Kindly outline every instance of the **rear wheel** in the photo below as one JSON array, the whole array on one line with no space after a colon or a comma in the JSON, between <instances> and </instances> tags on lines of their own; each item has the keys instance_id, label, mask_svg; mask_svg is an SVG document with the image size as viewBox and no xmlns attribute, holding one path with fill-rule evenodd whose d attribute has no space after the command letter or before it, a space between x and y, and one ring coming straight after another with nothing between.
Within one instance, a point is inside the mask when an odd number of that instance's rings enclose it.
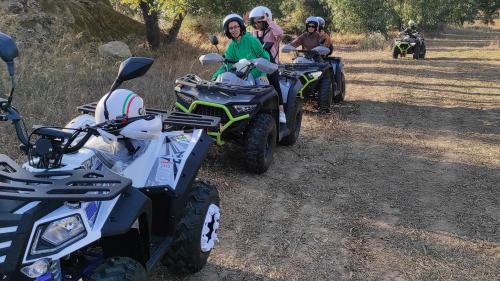
<instances>
[{"instance_id":1,"label":"rear wheel","mask_svg":"<svg viewBox=\"0 0 500 281\"><path fill-rule=\"evenodd\" d=\"M145 268L137 261L128 257L113 257L105 260L102 264L98 266L90 276L84 281L113 281L117 280L130 281L142 281L147 280L147 274Z\"/></svg>"},{"instance_id":2,"label":"rear wheel","mask_svg":"<svg viewBox=\"0 0 500 281\"><path fill-rule=\"evenodd\" d=\"M318 106L321 111L327 112L329 111L332 104L333 98L333 90L331 78L331 75L325 75L323 77L319 83L318 100Z\"/></svg>"},{"instance_id":3,"label":"rear wheel","mask_svg":"<svg viewBox=\"0 0 500 281\"><path fill-rule=\"evenodd\" d=\"M206 262L217 238L220 220L220 201L218 191L214 186L201 182L195 182L183 216L176 227L176 232L174 240L170 249L163 258L162 263L168 267L171 271L178 273L194 273L202 269Z\"/></svg>"},{"instance_id":4,"label":"rear wheel","mask_svg":"<svg viewBox=\"0 0 500 281\"><path fill-rule=\"evenodd\" d=\"M400 53L399 49L395 46L393 49L393 53L392 54L393 59L398 59L398 57L400 54Z\"/></svg>"},{"instance_id":5,"label":"rear wheel","mask_svg":"<svg viewBox=\"0 0 500 281\"><path fill-rule=\"evenodd\" d=\"M246 167L252 172L260 174L267 171L273 160L273 155L276 144L277 130L275 119L269 114L265 113L262 113L257 115L253 122L250 124L245 136L246 144Z\"/></svg>"},{"instance_id":6,"label":"rear wheel","mask_svg":"<svg viewBox=\"0 0 500 281\"><path fill-rule=\"evenodd\" d=\"M292 127L293 127L289 135L283 138L280 143L282 145L293 145L297 140L299 138L302 120L303 108L302 104L302 100L298 99L297 98L294 110L294 116L293 120L290 120L293 122Z\"/></svg>"},{"instance_id":7,"label":"rear wheel","mask_svg":"<svg viewBox=\"0 0 500 281\"><path fill-rule=\"evenodd\" d=\"M337 95L333 97L333 102L336 103L340 103L340 102L344 101L346 93L346 85L345 76L343 72L341 72L341 78L340 93Z\"/></svg>"}]
</instances>

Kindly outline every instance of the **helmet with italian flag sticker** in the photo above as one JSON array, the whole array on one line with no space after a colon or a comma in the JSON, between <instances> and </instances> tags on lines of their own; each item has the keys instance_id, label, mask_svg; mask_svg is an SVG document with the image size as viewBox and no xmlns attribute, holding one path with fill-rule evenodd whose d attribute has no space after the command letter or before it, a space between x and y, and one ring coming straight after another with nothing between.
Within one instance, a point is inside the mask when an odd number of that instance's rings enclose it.
<instances>
[{"instance_id":1,"label":"helmet with italian flag sticker","mask_svg":"<svg viewBox=\"0 0 500 281\"><path fill-rule=\"evenodd\" d=\"M119 117L136 117L145 114L145 111L143 99L132 91L125 89L118 89L114 90L107 100L106 104L109 116L109 120L113 120ZM105 122L106 120L104 113L104 105L106 98L109 94L109 93L102 97L98 103L96 108L95 115L96 123L99 124Z\"/></svg>"}]
</instances>

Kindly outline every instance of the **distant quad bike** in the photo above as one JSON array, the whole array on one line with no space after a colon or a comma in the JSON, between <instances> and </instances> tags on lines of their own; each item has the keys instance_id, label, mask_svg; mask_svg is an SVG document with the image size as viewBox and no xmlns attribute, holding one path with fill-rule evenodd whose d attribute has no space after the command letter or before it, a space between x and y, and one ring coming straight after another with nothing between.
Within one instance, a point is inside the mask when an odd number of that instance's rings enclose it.
<instances>
[{"instance_id":1,"label":"distant quad bike","mask_svg":"<svg viewBox=\"0 0 500 281\"><path fill-rule=\"evenodd\" d=\"M289 77L291 76L298 77L303 87L299 91L299 96L307 100L316 100L319 109L323 111L329 111L331 107L332 103L339 103L344 101L346 92L346 82L343 69L344 65L341 57L326 57L332 51L324 46L319 46L311 50L299 50L289 44L282 47L282 52L286 53L295 52L295 57L292 63L284 64L279 64L280 75L284 77Z\"/></svg>"},{"instance_id":2,"label":"distant quad bike","mask_svg":"<svg viewBox=\"0 0 500 281\"><path fill-rule=\"evenodd\" d=\"M392 53L393 59L397 59L399 57L403 58L408 54L413 54L413 59L425 59L426 52L426 48L425 41L423 37L420 33L416 32L411 35L402 32L399 37L395 39Z\"/></svg>"},{"instance_id":3,"label":"distant quad bike","mask_svg":"<svg viewBox=\"0 0 500 281\"><path fill-rule=\"evenodd\" d=\"M283 96L284 106L287 120L286 125L279 122L279 102L276 89L270 85L258 85L250 73L255 68L269 74L277 71L278 66L262 58L251 60L244 59L237 61L229 60L216 53L202 55L199 59L202 65L222 64L226 67L226 71L218 76L216 81L207 81L193 74L189 74L177 80L175 89L177 96L176 108L184 113L193 113L221 117L221 126L215 130L211 130L207 133L214 138L217 144L222 145L226 142L231 142L243 147L245 154L245 162L248 170L255 173L262 173L267 171L273 160L273 154L277 143L284 145L293 145L299 137L302 117L302 100L296 96L302 85L296 77L283 78L280 85ZM218 42L217 37L212 36L211 41L215 46ZM268 49L273 45L266 44L263 48Z\"/></svg>"},{"instance_id":4,"label":"distant quad bike","mask_svg":"<svg viewBox=\"0 0 500 281\"><path fill-rule=\"evenodd\" d=\"M97 124L93 115L83 114L74 119L66 128L38 127L28 136L24 130L19 112L11 105L14 86L8 99L0 98L0 120L13 122L23 151L27 154L29 161L20 167L5 155L0 155L0 280L68 281L73 280L95 281L114 280L137 281L148 280L147 274L160 261L176 272L190 273L198 271L204 266L217 238L220 218L219 193L214 186L194 180L211 142L204 130L218 128L219 118L151 109L133 118L127 114ZM154 61L147 58L130 58L121 64L119 73L109 94L103 97L105 112L112 109L111 101L118 90L114 91L122 82L144 75ZM14 59L17 55L17 47L10 37L0 32L0 56L7 63L12 81L14 81ZM90 113L96 110L96 103L79 107L82 113ZM135 96L131 96L128 105L124 104L127 111Z\"/></svg>"}]
</instances>

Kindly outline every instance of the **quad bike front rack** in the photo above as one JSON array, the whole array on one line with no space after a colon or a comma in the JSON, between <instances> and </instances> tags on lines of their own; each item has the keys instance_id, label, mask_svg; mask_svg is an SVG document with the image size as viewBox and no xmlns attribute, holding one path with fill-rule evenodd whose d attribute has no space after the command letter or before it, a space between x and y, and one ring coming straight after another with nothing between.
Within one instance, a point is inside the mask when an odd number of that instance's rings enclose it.
<instances>
[{"instance_id":1,"label":"quad bike front rack","mask_svg":"<svg viewBox=\"0 0 500 281\"><path fill-rule=\"evenodd\" d=\"M67 201L86 202L111 200L120 194L132 184L131 180L109 172L86 170L50 171L35 173L28 172L20 167L11 159L7 155L0 154L0 199L5 199L25 201L43 200L58 201L62 202Z\"/></svg>"}]
</instances>

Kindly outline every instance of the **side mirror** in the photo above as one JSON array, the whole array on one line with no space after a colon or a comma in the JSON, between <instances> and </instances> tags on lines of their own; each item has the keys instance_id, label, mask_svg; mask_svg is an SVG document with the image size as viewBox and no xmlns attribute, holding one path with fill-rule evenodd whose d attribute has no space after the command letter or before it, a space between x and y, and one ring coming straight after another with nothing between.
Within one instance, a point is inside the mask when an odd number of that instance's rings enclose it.
<instances>
[{"instance_id":1,"label":"side mirror","mask_svg":"<svg viewBox=\"0 0 500 281\"><path fill-rule=\"evenodd\" d=\"M256 68L268 74L271 74L278 70L278 65L267 60L263 58L259 58L252 60L252 61Z\"/></svg>"},{"instance_id":2,"label":"side mirror","mask_svg":"<svg viewBox=\"0 0 500 281\"><path fill-rule=\"evenodd\" d=\"M221 55L216 53L208 53L210 54L206 54L199 57L199 60L202 65L210 65L218 63L222 63L225 62L225 58Z\"/></svg>"},{"instance_id":3,"label":"side mirror","mask_svg":"<svg viewBox=\"0 0 500 281\"><path fill-rule=\"evenodd\" d=\"M149 69L152 65L154 61L153 59L144 57L131 57L126 60L122 62L119 69L118 74L114 82L110 92L114 91L122 82L136 78L144 75Z\"/></svg>"},{"instance_id":4,"label":"side mirror","mask_svg":"<svg viewBox=\"0 0 500 281\"><path fill-rule=\"evenodd\" d=\"M282 50L283 53L288 53L296 51L296 48L289 44L285 45L284 45L281 50Z\"/></svg>"},{"instance_id":5,"label":"side mirror","mask_svg":"<svg viewBox=\"0 0 500 281\"><path fill-rule=\"evenodd\" d=\"M323 56L324 55L328 55L330 51L330 49L326 47L322 46L318 46L314 48L311 50Z\"/></svg>"},{"instance_id":6,"label":"side mirror","mask_svg":"<svg viewBox=\"0 0 500 281\"><path fill-rule=\"evenodd\" d=\"M210 35L209 38L212 45L217 46L219 42L217 36L215 35Z\"/></svg>"},{"instance_id":7,"label":"side mirror","mask_svg":"<svg viewBox=\"0 0 500 281\"><path fill-rule=\"evenodd\" d=\"M9 75L14 77L14 59L19 56L18 55L18 49L15 43L11 37L5 34L0 32L0 56L4 62L6 62L8 66Z\"/></svg>"},{"instance_id":8,"label":"side mirror","mask_svg":"<svg viewBox=\"0 0 500 281\"><path fill-rule=\"evenodd\" d=\"M273 42L265 42L263 46L263 49L267 51L270 51L274 44Z\"/></svg>"}]
</instances>

